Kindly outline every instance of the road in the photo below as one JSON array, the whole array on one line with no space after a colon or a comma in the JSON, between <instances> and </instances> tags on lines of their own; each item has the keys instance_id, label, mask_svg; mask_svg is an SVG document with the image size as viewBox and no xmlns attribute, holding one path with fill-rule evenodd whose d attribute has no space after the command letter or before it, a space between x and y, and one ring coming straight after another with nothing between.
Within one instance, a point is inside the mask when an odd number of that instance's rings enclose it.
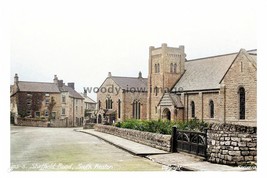
<instances>
[{"instance_id":1,"label":"road","mask_svg":"<svg viewBox=\"0 0 267 178\"><path fill-rule=\"evenodd\" d=\"M11 170L14 171L89 171L162 171L162 165L141 157L135 156L103 141L93 136L73 131L73 128L49 128L31 127L11 126Z\"/></svg>"}]
</instances>

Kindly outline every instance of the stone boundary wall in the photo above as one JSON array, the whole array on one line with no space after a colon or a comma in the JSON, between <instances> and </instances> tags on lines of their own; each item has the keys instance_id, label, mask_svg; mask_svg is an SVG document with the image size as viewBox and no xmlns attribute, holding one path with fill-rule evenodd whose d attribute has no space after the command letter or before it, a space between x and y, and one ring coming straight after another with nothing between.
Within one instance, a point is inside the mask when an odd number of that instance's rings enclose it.
<instances>
[{"instance_id":1,"label":"stone boundary wall","mask_svg":"<svg viewBox=\"0 0 267 178\"><path fill-rule=\"evenodd\" d=\"M113 126L111 126L96 124L94 127L95 130L101 132L110 134L121 137L126 139L131 140L135 142L143 144L159 149L166 151L170 151L171 143L171 135L166 135L154 133L146 132L135 130L130 129L120 128Z\"/></svg>"},{"instance_id":2,"label":"stone boundary wall","mask_svg":"<svg viewBox=\"0 0 267 178\"><path fill-rule=\"evenodd\" d=\"M225 164L230 165L237 165L244 164L257 161L257 127L253 127L237 125L229 124L224 124L213 123L209 127L207 134L208 146L207 144L208 161L215 163Z\"/></svg>"},{"instance_id":3,"label":"stone boundary wall","mask_svg":"<svg viewBox=\"0 0 267 178\"><path fill-rule=\"evenodd\" d=\"M27 118L17 118L15 125L22 126L39 127L65 127L69 126L67 124L67 120L65 119L60 119L52 120L50 125L50 123L47 119ZM70 125L69 127L71 127Z\"/></svg>"},{"instance_id":4,"label":"stone boundary wall","mask_svg":"<svg viewBox=\"0 0 267 178\"><path fill-rule=\"evenodd\" d=\"M43 119L26 118L17 118L17 120L16 125L21 126L39 127L47 127L49 122L45 119L41 120Z\"/></svg>"}]
</instances>

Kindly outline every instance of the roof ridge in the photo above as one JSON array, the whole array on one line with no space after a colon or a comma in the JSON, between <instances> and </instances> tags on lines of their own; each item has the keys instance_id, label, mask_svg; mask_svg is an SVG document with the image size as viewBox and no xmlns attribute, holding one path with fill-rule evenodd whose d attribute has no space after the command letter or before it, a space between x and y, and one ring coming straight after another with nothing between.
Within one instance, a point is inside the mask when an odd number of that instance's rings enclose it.
<instances>
[{"instance_id":1,"label":"roof ridge","mask_svg":"<svg viewBox=\"0 0 267 178\"><path fill-rule=\"evenodd\" d=\"M134 77L120 76L112 76L109 78L114 78L112 77L119 78L127 78L140 79L148 79L146 78L145 78L141 77L143 78Z\"/></svg>"},{"instance_id":2,"label":"roof ridge","mask_svg":"<svg viewBox=\"0 0 267 178\"><path fill-rule=\"evenodd\" d=\"M218 55L204 57L200 58L190 59L185 62L194 62L195 61L208 59L213 58L219 57L232 55L237 54L239 53L237 52L233 52L235 53L230 53Z\"/></svg>"},{"instance_id":3,"label":"roof ridge","mask_svg":"<svg viewBox=\"0 0 267 178\"><path fill-rule=\"evenodd\" d=\"M29 81L17 81L20 82L33 83L39 83L50 84L54 84L56 83L50 82L43 82Z\"/></svg>"}]
</instances>

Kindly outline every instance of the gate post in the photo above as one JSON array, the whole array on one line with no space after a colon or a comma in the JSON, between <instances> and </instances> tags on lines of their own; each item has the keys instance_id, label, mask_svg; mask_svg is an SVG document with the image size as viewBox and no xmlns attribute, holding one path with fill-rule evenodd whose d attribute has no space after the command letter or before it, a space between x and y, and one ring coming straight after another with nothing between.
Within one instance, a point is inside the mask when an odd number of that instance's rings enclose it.
<instances>
[{"instance_id":1,"label":"gate post","mask_svg":"<svg viewBox=\"0 0 267 178\"><path fill-rule=\"evenodd\" d=\"M207 146L208 145L207 140L207 132L208 128L206 128L204 129L205 137L205 160L207 161L208 160L207 149L208 149Z\"/></svg>"},{"instance_id":2,"label":"gate post","mask_svg":"<svg viewBox=\"0 0 267 178\"><path fill-rule=\"evenodd\" d=\"M171 151L172 153L177 152L177 127L175 126L172 127L171 143Z\"/></svg>"}]
</instances>

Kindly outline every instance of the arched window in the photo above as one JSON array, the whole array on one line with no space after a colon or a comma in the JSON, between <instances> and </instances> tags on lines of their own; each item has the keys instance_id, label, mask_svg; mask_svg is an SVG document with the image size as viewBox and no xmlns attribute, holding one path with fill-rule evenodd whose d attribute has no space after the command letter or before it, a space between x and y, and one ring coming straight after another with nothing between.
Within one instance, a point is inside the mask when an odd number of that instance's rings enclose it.
<instances>
[{"instance_id":1,"label":"arched window","mask_svg":"<svg viewBox=\"0 0 267 178\"><path fill-rule=\"evenodd\" d=\"M157 72L160 73L160 64L158 62L158 67Z\"/></svg>"},{"instance_id":2,"label":"arched window","mask_svg":"<svg viewBox=\"0 0 267 178\"><path fill-rule=\"evenodd\" d=\"M155 87L154 90L155 95L157 96L159 91L157 90L159 90L158 87Z\"/></svg>"},{"instance_id":3,"label":"arched window","mask_svg":"<svg viewBox=\"0 0 267 178\"><path fill-rule=\"evenodd\" d=\"M209 104L210 112L210 118L214 118L214 104L213 100L210 100Z\"/></svg>"},{"instance_id":4,"label":"arched window","mask_svg":"<svg viewBox=\"0 0 267 178\"><path fill-rule=\"evenodd\" d=\"M99 99L98 106L99 111L101 107L101 101Z\"/></svg>"},{"instance_id":5,"label":"arched window","mask_svg":"<svg viewBox=\"0 0 267 178\"><path fill-rule=\"evenodd\" d=\"M173 72L176 73L177 71L177 64L175 62L173 69L174 67Z\"/></svg>"},{"instance_id":6,"label":"arched window","mask_svg":"<svg viewBox=\"0 0 267 178\"><path fill-rule=\"evenodd\" d=\"M112 109L112 106L113 102L111 98L107 98L106 101L106 109Z\"/></svg>"},{"instance_id":7,"label":"arched window","mask_svg":"<svg viewBox=\"0 0 267 178\"><path fill-rule=\"evenodd\" d=\"M138 119L140 119L140 106L141 106L140 102L135 100L135 102L134 100L132 104L133 110L133 118Z\"/></svg>"},{"instance_id":8,"label":"arched window","mask_svg":"<svg viewBox=\"0 0 267 178\"><path fill-rule=\"evenodd\" d=\"M240 87L238 92L239 96L239 119L245 119L245 91L244 87Z\"/></svg>"},{"instance_id":9,"label":"arched window","mask_svg":"<svg viewBox=\"0 0 267 178\"><path fill-rule=\"evenodd\" d=\"M170 66L170 72L173 73L173 63L171 63Z\"/></svg>"},{"instance_id":10,"label":"arched window","mask_svg":"<svg viewBox=\"0 0 267 178\"><path fill-rule=\"evenodd\" d=\"M121 116L121 100L119 98L118 103L118 118L122 117Z\"/></svg>"},{"instance_id":11,"label":"arched window","mask_svg":"<svg viewBox=\"0 0 267 178\"><path fill-rule=\"evenodd\" d=\"M155 73L157 73L157 65L156 63L154 67Z\"/></svg>"},{"instance_id":12,"label":"arched window","mask_svg":"<svg viewBox=\"0 0 267 178\"><path fill-rule=\"evenodd\" d=\"M191 105L190 103L191 107L191 117L194 118L195 118L195 105L194 101L191 101Z\"/></svg>"}]
</instances>

